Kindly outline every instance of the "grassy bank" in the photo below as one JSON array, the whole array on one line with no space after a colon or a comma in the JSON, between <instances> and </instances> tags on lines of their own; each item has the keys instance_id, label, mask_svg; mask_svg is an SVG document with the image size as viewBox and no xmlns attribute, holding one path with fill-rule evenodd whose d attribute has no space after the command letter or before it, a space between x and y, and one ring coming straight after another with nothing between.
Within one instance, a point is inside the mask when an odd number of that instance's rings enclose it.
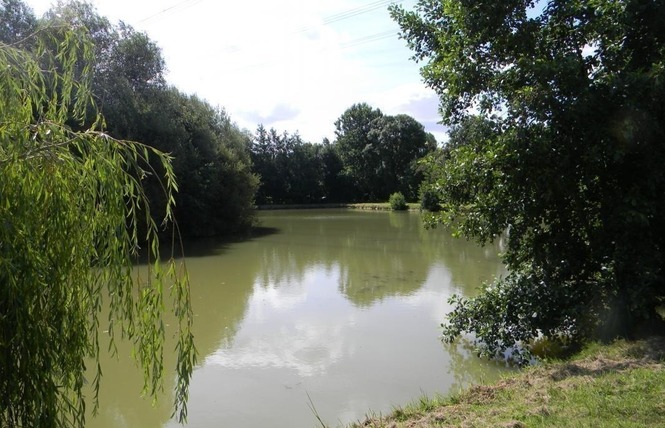
<instances>
[{"instance_id":1,"label":"grassy bank","mask_svg":"<svg viewBox=\"0 0 665 428\"><path fill-rule=\"evenodd\" d=\"M665 427L665 337L660 337L636 342L619 341L607 346L595 344L568 361L547 363L526 369L494 384L475 386L459 394L448 397L424 398L403 408L395 409L389 416L375 416L351 426L354 427L580 427Z\"/></svg>"}]
</instances>

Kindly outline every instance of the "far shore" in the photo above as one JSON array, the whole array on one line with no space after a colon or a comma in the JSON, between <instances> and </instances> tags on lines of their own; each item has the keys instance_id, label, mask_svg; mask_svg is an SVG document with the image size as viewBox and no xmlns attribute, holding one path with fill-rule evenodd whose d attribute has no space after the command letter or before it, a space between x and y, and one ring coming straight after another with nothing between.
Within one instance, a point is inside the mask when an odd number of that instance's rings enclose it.
<instances>
[{"instance_id":1,"label":"far shore","mask_svg":"<svg viewBox=\"0 0 665 428\"><path fill-rule=\"evenodd\" d=\"M368 210L391 211L390 203L384 202L386 203L322 203L300 204L284 204L262 205L257 205L256 210L277 210L300 209L331 209L340 208L349 209ZM420 205L417 203L407 203L408 209L410 211L415 211L420 210Z\"/></svg>"}]
</instances>

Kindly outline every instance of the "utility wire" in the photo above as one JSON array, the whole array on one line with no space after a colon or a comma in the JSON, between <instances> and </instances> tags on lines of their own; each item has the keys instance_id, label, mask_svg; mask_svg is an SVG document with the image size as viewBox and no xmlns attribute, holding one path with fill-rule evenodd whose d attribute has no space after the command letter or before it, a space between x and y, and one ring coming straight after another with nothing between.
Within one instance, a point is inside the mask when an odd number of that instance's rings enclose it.
<instances>
[{"instance_id":1,"label":"utility wire","mask_svg":"<svg viewBox=\"0 0 665 428\"><path fill-rule=\"evenodd\" d=\"M142 23L146 22L166 13L168 13L182 6L183 8L187 7L191 7L199 3L204 0L184 0L164 9L149 16L138 21L138 23Z\"/></svg>"},{"instance_id":2,"label":"utility wire","mask_svg":"<svg viewBox=\"0 0 665 428\"><path fill-rule=\"evenodd\" d=\"M323 25L329 25L333 23L352 18L380 8L390 4L398 4L403 2L403 0L380 0L368 4L336 13L323 18ZM177 3L151 15L138 21L138 23L143 23L153 19L159 16L170 12L178 8L192 7L204 0L184 0ZM310 31L315 27L304 27L286 34L295 34Z\"/></svg>"},{"instance_id":3,"label":"utility wire","mask_svg":"<svg viewBox=\"0 0 665 428\"><path fill-rule=\"evenodd\" d=\"M403 2L403 0L378 0L367 4L343 11L327 16L322 19L322 25L330 25L334 23L353 18L378 9L390 4L398 4ZM356 47L386 39L395 37L399 34L394 30L389 30L357 38L341 44L340 48L344 50ZM192 7L202 2L204 0L183 0L149 16L138 21L140 24L154 19L179 9ZM280 62L280 60L269 60L236 68L220 71L221 72L232 72L255 68L262 68L267 65L273 63ZM303 27L293 31L282 33L286 35L291 35L308 32L317 28L310 25L310 27ZM242 51L242 47L235 47L227 50L227 54Z\"/></svg>"},{"instance_id":4,"label":"utility wire","mask_svg":"<svg viewBox=\"0 0 665 428\"><path fill-rule=\"evenodd\" d=\"M401 3L401 1L387 0L380 0L369 4L335 14L329 16L323 19L324 25L330 24L336 22L357 16L382 7L383 6L393 3Z\"/></svg>"},{"instance_id":5,"label":"utility wire","mask_svg":"<svg viewBox=\"0 0 665 428\"><path fill-rule=\"evenodd\" d=\"M322 25L329 25L333 23L352 18L380 8L389 4L398 4L403 2L403 0L379 0L369 4L337 13L324 18ZM310 26L308 27L302 27L294 31L282 33L284 35L294 35L308 32L316 29L316 26ZM243 47L234 46L225 50L225 53L233 53L241 51ZM251 41L252 43L256 41Z\"/></svg>"},{"instance_id":6,"label":"utility wire","mask_svg":"<svg viewBox=\"0 0 665 428\"><path fill-rule=\"evenodd\" d=\"M398 32L394 30L390 30L358 38L342 44L340 45L340 49L344 50L390 38L398 36ZM228 69L223 69L216 72L217 73L228 73L257 68L263 68L268 65L290 60L290 58L283 58L281 59L269 60ZM325 49L320 52L325 52L329 49Z\"/></svg>"}]
</instances>

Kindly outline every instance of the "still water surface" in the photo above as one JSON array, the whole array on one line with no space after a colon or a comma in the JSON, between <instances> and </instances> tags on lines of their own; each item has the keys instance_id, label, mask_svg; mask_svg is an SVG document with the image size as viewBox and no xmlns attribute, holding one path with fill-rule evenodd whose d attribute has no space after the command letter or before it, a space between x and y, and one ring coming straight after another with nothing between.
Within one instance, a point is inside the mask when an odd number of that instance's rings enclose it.
<instances>
[{"instance_id":1,"label":"still water surface","mask_svg":"<svg viewBox=\"0 0 665 428\"><path fill-rule=\"evenodd\" d=\"M239 243L199 242L186 246L195 318L194 334L200 358L190 388L188 427L315 427L318 423L310 406L330 427L362 419L369 410L383 414L424 394L446 393L474 382L493 379L506 369L500 365L477 359L463 349L441 343L439 325L448 309L447 298L454 293L469 295L482 282L504 273L496 246L481 248L464 240L452 239L444 229L424 231L419 213L370 212L345 210L261 211L261 231L253 238ZM169 419L174 374L167 375L164 394L153 409L150 400L140 399L141 380L126 347L120 346L120 359L105 358L99 416L88 420L89 427L178 427L177 423ZM174 356L166 355L165 367L174 367Z\"/></svg>"}]
</instances>

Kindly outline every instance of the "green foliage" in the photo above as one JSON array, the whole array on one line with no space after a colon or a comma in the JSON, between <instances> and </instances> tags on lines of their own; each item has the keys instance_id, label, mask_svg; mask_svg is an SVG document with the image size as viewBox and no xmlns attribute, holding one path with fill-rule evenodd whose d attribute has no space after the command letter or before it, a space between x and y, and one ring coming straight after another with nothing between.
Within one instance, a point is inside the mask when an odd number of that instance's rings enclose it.
<instances>
[{"instance_id":1,"label":"green foliage","mask_svg":"<svg viewBox=\"0 0 665 428\"><path fill-rule=\"evenodd\" d=\"M420 208L427 211L434 212L439 212L441 209L440 201L436 192L430 189L423 189L420 196Z\"/></svg>"},{"instance_id":2,"label":"green foliage","mask_svg":"<svg viewBox=\"0 0 665 428\"><path fill-rule=\"evenodd\" d=\"M320 144L304 142L297 133L292 135L287 132L279 133L274 129L267 130L259 124L251 145L251 154L253 170L262 179L256 197L256 202L261 205L282 204L302 204L343 202L351 198L349 181L342 173L343 166L337 145L331 143L326 139Z\"/></svg>"},{"instance_id":3,"label":"green foliage","mask_svg":"<svg viewBox=\"0 0 665 428\"><path fill-rule=\"evenodd\" d=\"M174 210L184 236L203 236L226 235L244 232L253 224L253 202L258 180L250 170L251 161L248 154L249 137L237 128L223 110L218 110L196 97L184 95L174 88L155 88L134 99L141 106L140 111L130 117L115 115L122 112L109 112L112 117L108 119L109 129L117 135L129 135L170 154L173 158L173 168L179 179L179 191L175 198L176 206ZM152 202L160 203L161 194L158 182L150 181L148 190Z\"/></svg>"},{"instance_id":4,"label":"green foliage","mask_svg":"<svg viewBox=\"0 0 665 428\"><path fill-rule=\"evenodd\" d=\"M180 232L185 236L206 236L244 233L254 222L253 206L258 179L252 172L249 151L249 136L235 125L223 110L214 108L196 97L186 95L166 85L164 77L165 64L159 47L146 35L123 23L112 25L106 18L99 16L92 5L74 1L58 5L46 15L46 19L52 26L61 25L83 26L94 43L96 60L93 64L94 77L92 90L104 115L107 131L118 138L140 141L146 145L170 154L173 158L173 169L179 180L179 192L174 195L175 205L174 212L179 222ZM163 206L165 202L159 181L150 176L144 183L149 200L155 206ZM153 212L153 218L159 218L163 212ZM93 111L88 118L88 123L95 117Z\"/></svg>"},{"instance_id":5,"label":"green foliage","mask_svg":"<svg viewBox=\"0 0 665 428\"><path fill-rule=\"evenodd\" d=\"M455 227L458 234L485 242L507 232L505 260L512 275L487 289L477 299L457 299L444 333L448 341L465 332L475 332L484 353L495 354L517 342L527 343L539 333L549 336L567 335L573 341L595 334L597 326L607 335L631 334L656 317L654 308L665 294L665 218L661 214L665 208L665 59L665 4L661 1L550 1L545 4L522 1L420 1L412 12L396 6L390 9L417 61L423 61L422 74L425 82L439 93L444 123L454 128L448 153L429 183L444 205L438 220Z\"/></svg>"},{"instance_id":6,"label":"green foliage","mask_svg":"<svg viewBox=\"0 0 665 428\"><path fill-rule=\"evenodd\" d=\"M29 37L36 29L37 25L37 21L31 9L20 0L2 0L0 3L0 42L7 44L22 44L29 41Z\"/></svg>"},{"instance_id":7,"label":"green foliage","mask_svg":"<svg viewBox=\"0 0 665 428\"><path fill-rule=\"evenodd\" d=\"M395 211L405 210L409 209L407 204L404 196L401 192L396 192L391 194L389 198L389 202L391 209Z\"/></svg>"},{"instance_id":8,"label":"green foliage","mask_svg":"<svg viewBox=\"0 0 665 428\"><path fill-rule=\"evenodd\" d=\"M164 223L173 221L174 192L177 188L170 156L139 143L114 139L101 130L102 118L93 119L91 126L77 133L67 123L81 127L92 107L90 87L92 47L86 35L63 26L43 29L33 36L34 51L26 51L0 42L0 427L35 426L84 426L86 401L82 389L89 381L95 393L92 406L96 408L101 376L99 335L107 330L112 342L118 335L134 343L137 361L144 371L144 393L154 397L162 387L162 356L166 329L161 318L168 298L177 318L172 332L177 340L177 377L174 414L184 420L189 382L196 356L191 331L192 315L186 271L172 259L161 265L157 232L142 181L154 172L147 160L157 160L163 173ZM150 268L140 278L133 275L132 264L140 245L146 245ZM90 360L97 366L95 379L85 379L86 367ZM99 319L102 304L111 307L108 322Z\"/></svg>"},{"instance_id":9,"label":"green foliage","mask_svg":"<svg viewBox=\"0 0 665 428\"><path fill-rule=\"evenodd\" d=\"M394 116L386 116L378 109L374 109L365 103L353 105L343 113L335 123L338 149L343 163L343 173L354 186L356 191L353 199L365 201L385 201L392 192L400 191L410 199L416 199L418 187L422 178L418 173L416 162L436 146L432 135L425 133L423 126L410 116L402 114Z\"/></svg>"},{"instance_id":10,"label":"green foliage","mask_svg":"<svg viewBox=\"0 0 665 428\"><path fill-rule=\"evenodd\" d=\"M407 115L386 116L366 104L357 104L346 110L335 123L337 140L331 144L326 138L321 145L302 141L298 134L290 135L286 132L280 134L274 129L266 130L262 125L257 128L251 147L251 154L255 173L262 178L256 199L258 204L290 204L359 201L385 201L394 191L400 191L410 199L416 199L422 175L417 166L417 161L437 146L433 135L425 133L422 125Z\"/></svg>"}]
</instances>

